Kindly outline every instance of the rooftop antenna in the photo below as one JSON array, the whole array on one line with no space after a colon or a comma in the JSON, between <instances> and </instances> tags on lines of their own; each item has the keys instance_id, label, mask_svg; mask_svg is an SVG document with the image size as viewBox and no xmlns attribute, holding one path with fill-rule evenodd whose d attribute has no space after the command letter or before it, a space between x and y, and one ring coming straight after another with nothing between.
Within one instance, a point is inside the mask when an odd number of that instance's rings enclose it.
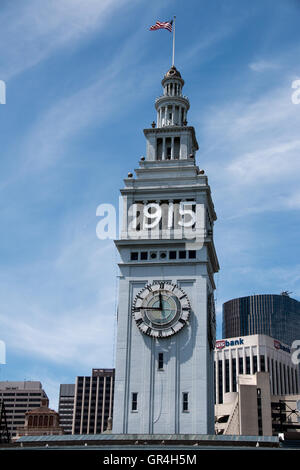
<instances>
[{"instance_id":1,"label":"rooftop antenna","mask_svg":"<svg viewBox=\"0 0 300 470\"><path fill-rule=\"evenodd\" d=\"M291 291L285 290L287 291L283 291L282 290L281 295L284 296L290 297L290 294L294 293Z\"/></svg>"}]
</instances>

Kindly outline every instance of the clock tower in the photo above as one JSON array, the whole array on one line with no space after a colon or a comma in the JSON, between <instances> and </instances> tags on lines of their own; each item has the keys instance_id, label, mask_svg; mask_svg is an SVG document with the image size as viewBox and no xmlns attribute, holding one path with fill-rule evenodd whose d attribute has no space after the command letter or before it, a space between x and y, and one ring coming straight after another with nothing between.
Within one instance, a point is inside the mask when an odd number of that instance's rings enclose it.
<instances>
[{"instance_id":1,"label":"clock tower","mask_svg":"<svg viewBox=\"0 0 300 470\"><path fill-rule=\"evenodd\" d=\"M188 98L182 94L184 82L179 71L173 65L162 80L163 95L156 99L157 120L144 132L146 139L146 156L141 158L135 177L130 173L121 192L123 200L123 224L120 237L115 243L120 255L120 272L113 424L113 434L214 434L214 396L213 351L215 338L214 275L219 269L213 238L213 227L216 216L207 177L194 161L198 146L194 128L187 125L187 114L190 106Z\"/></svg>"}]
</instances>

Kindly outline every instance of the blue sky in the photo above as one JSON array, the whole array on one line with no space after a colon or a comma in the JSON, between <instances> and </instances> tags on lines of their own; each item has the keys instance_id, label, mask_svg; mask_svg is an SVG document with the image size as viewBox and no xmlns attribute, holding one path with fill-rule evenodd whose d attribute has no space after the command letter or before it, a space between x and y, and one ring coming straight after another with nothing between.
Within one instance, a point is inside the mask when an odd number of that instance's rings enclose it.
<instances>
[{"instance_id":1,"label":"blue sky","mask_svg":"<svg viewBox=\"0 0 300 470\"><path fill-rule=\"evenodd\" d=\"M218 219L215 229L215 241L221 269L217 277L218 334L220 338L222 303L231 298L257 293L277 293L290 289L294 298L300 300L299 223L300 197L299 179L300 169L300 106L292 103L292 81L300 78L300 0L188 0L184 2L179 0L46 0L16 1L0 0L0 79L5 81L7 89L6 104L0 106L0 135L1 139L0 178L1 239L0 248L0 339L7 343L7 364L0 366L0 380L41 380L50 398L50 406L57 407L59 383L72 383L77 375L88 375L93 367L112 367L114 359L115 323L117 277L116 254L112 241L100 241L96 236L96 207L102 203L118 204L119 190L128 171L133 171L145 149L143 130L155 119L154 99L161 94L161 79L170 66L172 47L170 32L165 31L149 32L148 28L158 20L167 20L176 15L176 64L186 82L184 93L190 98L189 124L195 127L199 144L197 162L208 174Z\"/></svg>"}]
</instances>

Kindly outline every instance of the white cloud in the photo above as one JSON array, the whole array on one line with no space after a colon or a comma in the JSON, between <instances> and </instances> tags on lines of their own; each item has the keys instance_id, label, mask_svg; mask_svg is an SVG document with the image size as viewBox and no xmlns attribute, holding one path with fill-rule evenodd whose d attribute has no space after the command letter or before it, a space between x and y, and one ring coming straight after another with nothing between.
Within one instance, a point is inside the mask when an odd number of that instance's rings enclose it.
<instances>
[{"instance_id":1,"label":"white cloud","mask_svg":"<svg viewBox=\"0 0 300 470\"><path fill-rule=\"evenodd\" d=\"M0 311L0 330L9 352L18 353L29 358L43 359L45 363L64 364L70 368L79 365L89 367L108 366L112 364L116 302L116 280L117 270L114 247L112 241L101 241L96 238L95 226L85 232L76 230L80 217L77 213L78 219L66 222L65 232L56 248L56 255L52 258L20 267L7 268L0 273L0 289L2 300Z\"/></svg>"},{"instance_id":2,"label":"white cloud","mask_svg":"<svg viewBox=\"0 0 300 470\"><path fill-rule=\"evenodd\" d=\"M300 107L291 103L291 82L288 78L282 80L281 84L271 88L266 92L249 101L246 91L248 85L244 84L240 90L236 90L236 98L232 102L220 104L205 114L202 122L204 147L201 164L205 168L217 187L216 195L221 204L223 216L232 218L249 215L249 213L298 208L298 184L300 168L300 142L299 137L300 115Z\"/></svg>"},{"instance_id":3,"label":"white cloud","mask_svg":"<svg viewBox=\"0 0 300 470\"><path fill-rule=\"evenodd\" d=\"M78 40L86 37L106 26L109 16L114 14L117 9L129 4L129 0L51 0L32 0L28 2L8 2L6 7L2 8L0 15L1 42L0 47L0 61L2 77L6 80L41 61L58 49L67 45L75 45Z\"/></svg>"},{"instance_id":4,"label":"white cloud","mask_svg":"<svg viewBox=\"0 0 300 470\"><path fill-rule=\"evenodd\" d=\"M249 68L253 71L257 72L261 72L278 69L279 65L276 63L268 61L262 59L262 60L257 61L249 64Z\"/></svg>"},{"instance_id":5,"label":"white cloud","mask_svg":"<svg viewBox=\"0 0 300 470\"><path fill-rule=\"evenodd\" d=\"M300 160L299 156L300 152L300 140L297 140L282 142L267 148L259 149L256 152L246 153L240 156L234 160L228 165L227 169L238 182L242 185L249 183L257 184L259 180L263 179L264 185L270 181L274 182L288 176L292 176L300 172Z\"/></svg>"}]
</instances>

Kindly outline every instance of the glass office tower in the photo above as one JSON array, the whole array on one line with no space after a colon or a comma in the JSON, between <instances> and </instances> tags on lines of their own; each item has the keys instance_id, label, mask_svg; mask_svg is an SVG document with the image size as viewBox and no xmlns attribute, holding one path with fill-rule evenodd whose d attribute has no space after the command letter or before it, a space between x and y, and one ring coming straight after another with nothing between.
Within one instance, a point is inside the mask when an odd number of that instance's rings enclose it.
<instances>
[{"instance_id":1,"label":"glass office tower","mask_svg":"<svg viewBox=\"0 0 300 470\"><path fill-rule=\"evenodd\" d=\"M295 340L300 338L300 302L289 297L288 293L282 293L281 295L265 294L238 298L230 300L223 304L223 338L228 338L258 334L262 334L270 336L277 339L285 344L290 345Z\"/></svg>"}]
</instances>

